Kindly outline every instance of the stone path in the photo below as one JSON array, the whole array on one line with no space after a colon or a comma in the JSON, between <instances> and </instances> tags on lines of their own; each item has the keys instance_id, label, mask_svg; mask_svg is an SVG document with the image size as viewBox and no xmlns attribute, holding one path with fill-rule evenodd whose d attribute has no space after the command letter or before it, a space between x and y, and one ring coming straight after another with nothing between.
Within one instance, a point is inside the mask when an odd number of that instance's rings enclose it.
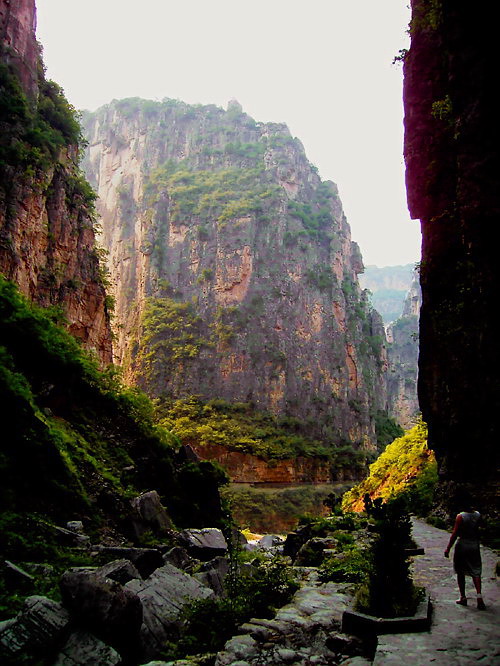
<instances>
[{"instance_id":1,"label":"stone path","mask_svg":"<svg viewBox=\"0 0 500 666\"><path fill-rule=\"evenodd\" d=\"M425 555L414 557L414 578L417 584L424 585L430 594L433 604L433 620L430 632L380 636L373 666L400 666L404 664L419 666L430 664L438 666L469 666L474 663L489 666L500 666L500 586L495 575L495 567L498 556L488 548L481 547L483 566L483 595L487 611L477 611L475 592L470 578L466 578L466 592L469 597L469 605L465 607L456 605L455 601L459 596L451 558L445 559L443 553L449 538L449 533L428 525L422 521L414 520L413 535L417 543L425 549Z\"/></svg>"}]
</instances>

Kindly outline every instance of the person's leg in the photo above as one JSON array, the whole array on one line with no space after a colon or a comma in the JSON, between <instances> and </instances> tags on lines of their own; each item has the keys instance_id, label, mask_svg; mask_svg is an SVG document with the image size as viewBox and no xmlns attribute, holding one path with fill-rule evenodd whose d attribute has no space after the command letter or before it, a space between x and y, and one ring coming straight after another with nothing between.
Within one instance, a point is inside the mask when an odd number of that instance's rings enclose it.
<instances>
[{"instance_id":1,"label":"person's leg","mask_svg":"<svg viewBox=\"0 0 500 666\"><path fill-rule=\"evenodd\" d=\"M479 610L485 610L485 605L482 597L481 578L480 576L473 576L472 579L476 590L477 596L477 606Z\"/></svg>"},{"instance_id":2,"label":"person's leg","mask_svg":"<svg viewBox=\"0 0 500 666\"><path fill-rule=\"evenodd\" d=\"M461 605L467 605L467 599L465 595L465 575L462 573L457 573L457 581L460 593L460 599L455 602Z\"/></svg>"}]
</instances>

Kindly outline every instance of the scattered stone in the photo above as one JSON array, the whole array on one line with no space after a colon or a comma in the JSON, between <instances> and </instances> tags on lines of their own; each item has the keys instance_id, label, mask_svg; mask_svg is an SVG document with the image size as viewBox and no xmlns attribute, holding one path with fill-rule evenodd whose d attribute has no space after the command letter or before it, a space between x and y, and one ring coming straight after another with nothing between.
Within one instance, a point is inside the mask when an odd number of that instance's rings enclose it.
<instances>
[{"instance_id":1,"label":"scattered stone","mask_svg":"<svg viewBox=\"0 0 500 666\"><path fill-rule=\"evenodd\" d=\"M79 630L72 633L54 662L53 666L115 666L121 663L121 658L118 652L111 647L103 642L93 635L84 631Z\"/></svg>"},{"instance_id":2,"label":"scattered stone","mask_svg":"<svg viewBox=\"0 0 500 666\"><path fill-rule=\"evenodd\" d=\"M184 547L180 546L174 546L163 555L163 560L165 564L169 563L179 569L187 571L191 570L193 567L195 562L188 553Z\"/></svg>"},{"instance_id":3,"label":"scattered stone","mask_svg":"<svg viewBox=\"0 0 500 666\"><path fill-rule=\"evenodd\" d=\"M114 580L106 578L95 571L73 569L65 572L61 578L60 585L63 602L73 616L84 626L119 649L127 647L137 640L142 622L142 605L137 595L131 590Z\"/></svg>"},{"instance_id":4,"label":"scattered stone","mask_svg":"<svg viewBox=\"0 0 500 666\"><path fill-rule=\"evenodd\" d=\"M237 660L244 660L248 661L257 656L259 651L258 643L249 635L235 636L227 642L223 652L219 652L215 662L215 666L226 666L233 665L239 661Z\"/></svg>"},{"instance_id":5,"label":"scattered stone","mask_svg":"<svg viewBox=\"0 0 500 666\"><path fill-rule=\"evenodd\" d=\"M115 557L118 559L126 559L132 562L143 578L148 577L151 573L164 564L163 558L160 551L154 548L117 547L101 547L98 552Z\"/></svg>"},{"instance_id":6,"label":"scattered stone","mask_svg":"<svg viewBox=\"0 0 500 666\"><path fill-rule=\"evenodd\" d=\"M270 534L265 534L257 543L258 548L269 549L278 546L283 546L285 541L282 536Z\"/></svg>"},{"instance_id":7,"label":"scattered stone","mask_svg":"<svg viewBox=\"0 0 500 666\"><path fill-rule=\"evenodd\" d=\"M299 549L295 557L294 564L298 566L319 566L324 558L324 549L331 549L335 546L336 540L331 538L327 538L313 537L305 542Z\"/></svg>"},{"instance_id":8,"label":"scattered stone","mask_svg":"<svg viewBox=\"0 0 500 666\"><path fill-rule=\"evenodd\" d=\"M123 585L133 579L139 579L142 577L133 563L126 559L121 559L119 560L115 560L104 565L96 569L96 573L104 577L106 577L116 581Z\"/></svg>"},{"instance_id":9,"label":"scattered stone","mask_svg":"<svg viewBox=\"0 0 500 666\"><path fill-rule=\"evenodd\" d=\"M66 529L70 531L78 534L82 534L84 533L83 522L78 520L73 520L75 521L69 521L66 525Z\"/></svg>"},{"instance_id":10,"label":"scattered stone","mask_svg":"<svg viewBox=\"0 0 500 666\"><path fill-rule=\"evenodd\" d=\"M69 625L70 621L69 613L63 608L61 604L45 597L39 596L31 596L25 600L23 608L16 617L3 623L0 629L0 660L5 659L13 660L19 657L29 655L35 656L47 653L56 645Z\"/></svg>"},{"instance_id":11,"label":"scattered stone","mask_svg":"<svg viewBox=\"0 0 500 666\"><path fill-rule=\"evenodd\" d=\"M139 538L148 531L155 533L167 533L173 526L172 522L161 502L160 498L156 490L153 490L148 492L144 493L133 499L131 503L135 514L132 520L134 532L137 538Z\"/></svg>"},{"instance_id":12,"label":"scattered stone","mask_svg":"<svg viewBox=\"0 0 500 666\"><path fill-rule=\"evenodd\" d=\"M170 564L166 564L154 572L150 577L143 581L133 580L126 584L126 588L135 593L141 601L143 609L143 621L141 629L141 638L145 657L149 659L155 658L160 652L164 643L171 635L172 630L177 626L179 616L184 606L194 600L208 598L213 596L213 591L189 575Z\"/></svg>"},{"instance_id":13,"label":"scattered stone","mask_svg":"<svg viewBox=\"0 0 500 666\"><path fill-rule=\"evenodd\" d=\"M194 557L203 561L207 561L217 556L226 554L228 548L227 543L221 530L216 528L206 528L202 529L187 529L182 531L179 536L182 544L186 546L188 553Z\"/></svg>"},{"instance_id":14,"label":"scattered stone","mask_svg":"<svg viewBox=\"0 0 500 666\"><path fill-rule=\"evenodd\" d=\"M200 568L198 573L194 574L194 578L198 580L203 584L212 589L217 596L221 596L225 593L224 584L224 580L229 570L229 561L225 558L220 556L203 564Z\"/></svg>"},{"instance_id":15,"label":"scattered stone","mask_svg":"<svg viewBox=\"0 0 500 666\"><path fill-rule=\"evenodd\" d=\"M59 542L63 545L84 548L89 548L91 544L90 543L90 537L65 528L54 526L53 528L57 537Z\"/></svg>"}]
</instances>

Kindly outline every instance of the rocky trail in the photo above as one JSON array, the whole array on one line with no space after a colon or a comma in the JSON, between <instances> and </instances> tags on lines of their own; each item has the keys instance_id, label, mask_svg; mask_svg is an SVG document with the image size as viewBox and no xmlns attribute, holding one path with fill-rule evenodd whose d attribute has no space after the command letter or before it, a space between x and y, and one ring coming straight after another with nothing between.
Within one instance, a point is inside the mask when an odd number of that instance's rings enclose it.
<instances>
[{"instance_id":1,"label":"rocky trail","mask_svg":"<svg viewBox=\"0 0 500 666\"><path fill-rule=\"evenodd\" d=\"M341 585L330 583L320 586L312 568L306 575L305 583L289 605L278 611L275 620L253 620L242 627L243 634L230 640L217 658L216 666L260 664L340 664L344 666L359 666L371 664L375 666L399 666L407 662L415 666L431 664L446 666L467 666L473 664L500 665L500 589L495 572L497 555L491 550L482 546L483 572L483 594L487 607L486 611L477 611L471 579L467 581L467 590L470 594L468 607L459 606L454 602L457 597L456 580L451 559L447 559L442 555L450 536L443 530L435 528L420 520L413 520L413 534L417 544L425 549L425 554L413 557L414 582L425 587L432 600L433 614L431 630L427 632L383 635L379 637L373 661L365 655L370 645L353 642L339 631L343 611L348 607L350 599Z\"/></svg>"},{"instance_id":2,"label":"rocky trail","mask_svg":"<svg viewBox=\"0 0 500 666\"><path fill-rule=\"evenodd\" d=\"M482 664L490 666L500 664L500 586L494 571L498 557L492 550L482 547L483 575L483 594L487 611L477 611L475 593L470 577L466 579L466 591L469 597L467 607L457 605L458 592L452 561L445 558L443 554L450 535L419 520L413 520L413 535L417 543L425 549L425 554L414 558L414 576L416 583L425 586L432 599L433 615L431 632L380 636L373 666L398 665L408 662L414 666L428 664L447 666L467 666L471 664Z\"/></svg>"}]
</instances>

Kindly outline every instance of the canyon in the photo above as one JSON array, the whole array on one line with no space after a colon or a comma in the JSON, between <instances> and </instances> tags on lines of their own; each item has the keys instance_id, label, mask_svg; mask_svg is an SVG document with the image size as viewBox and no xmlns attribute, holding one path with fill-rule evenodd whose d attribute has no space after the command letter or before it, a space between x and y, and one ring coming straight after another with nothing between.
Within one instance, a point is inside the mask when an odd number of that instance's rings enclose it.
<instances>
[{"instance_id":1,"label":"canyon","mask_svg":"<svg viewBox=\"0 0 500 666\"><path fill-rule=\"evenodd\" d=\"M363 266L359 247L353 242L335 184L321 180L298 139L292 137L285 124L254 122L234 99L225 110L214 106L189 105L172 99L155 102L133 98L113 102L82 118L89 146L84 162L85 173L98 193L98 207L115 303L116 359L124 368L125 376L155 398L218 397L228 401L250 403L257 409L301 419L309 436L320 439L330 447L347 446L373 454L377 449L375 415L386 412L385 377L387 366L383 323L357 282Z\"/></svg>"}]
</instances>

